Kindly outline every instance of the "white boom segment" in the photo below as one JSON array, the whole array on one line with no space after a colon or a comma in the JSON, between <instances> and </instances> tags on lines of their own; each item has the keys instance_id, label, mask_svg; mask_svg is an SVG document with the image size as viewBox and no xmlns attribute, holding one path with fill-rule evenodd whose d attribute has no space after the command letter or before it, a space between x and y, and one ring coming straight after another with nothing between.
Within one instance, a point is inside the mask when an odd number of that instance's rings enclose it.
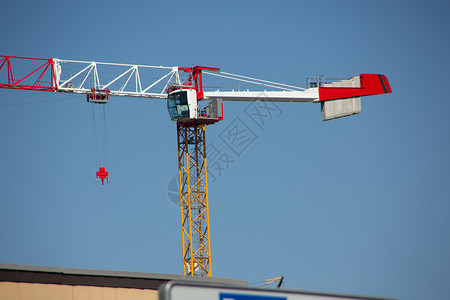
<instances>
[{"instance_id":1,"label":"white boom segment","mask_svg":"<svg viewBox=\"0 0 450 300\"><path fill-rule=\"evenodd\" d=\"M243 82L260 88L259 91L253 91L249 90L243 91L234 91L236 90L228 91L205 91L204 94L206 100L222 99L224 101L259 101L257 100L280 102L315 102L319 100L318 88L308 88L308 89L296 86L273 82L230 73L220 71L216 73L204 72L202 73L226 79L229 79L238 82ZM272 91L267 91L268 87Z\"/></svg>"},{"instance_id":2,"label":"white boom segment","mask_svg":"<svg viewBox=\"0 0 450 300\"><path fill-rule=\"evenodd\" d=\"M166 90L169 84L181 84L178 67L173 67L153 66L111 63L93 62L69 60L54 59L54 68L57 81L57 91L61 92L85 94L89 93L93 88L96 90L109 90L109 95L114 96L140 97L151 98L166 99L167 95Z\"/></svg>"},{"instance_id":3,"label":"white boom segment","mask_svg":"<svg viewBox=\"0 0 450 300\"><path fill-rule=\"evenodd\" d=\"M223 91L211 92L204 92L205 100L221 99L224 101L258 101L289 102L314 102L319 101L318 88L311 88L304 91L257 91L259 92L251 91L231 91L227 92Z\"/></svg>"}]
</instances>

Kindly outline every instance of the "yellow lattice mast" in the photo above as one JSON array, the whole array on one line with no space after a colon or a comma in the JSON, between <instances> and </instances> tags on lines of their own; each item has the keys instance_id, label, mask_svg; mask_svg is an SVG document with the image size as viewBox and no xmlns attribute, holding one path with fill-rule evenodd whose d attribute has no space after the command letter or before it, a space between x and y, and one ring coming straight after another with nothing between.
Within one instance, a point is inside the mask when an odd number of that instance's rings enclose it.
<instances>
[{"instance_id":1,"label":"yellow lattice mast","mask_svg":"<svg viewBox=\"0 0 450 300\"><path fill-rule=\"evenodd\" d=\"M183 271L184 275L204 276L211 276L211 260L208 197L206 154L205 131L205 125L196 125L198 126L187 125L179 122L177 124L178 146L178 156L180 191L181 225L182 239Z\"/></svg>"}]
</instances>

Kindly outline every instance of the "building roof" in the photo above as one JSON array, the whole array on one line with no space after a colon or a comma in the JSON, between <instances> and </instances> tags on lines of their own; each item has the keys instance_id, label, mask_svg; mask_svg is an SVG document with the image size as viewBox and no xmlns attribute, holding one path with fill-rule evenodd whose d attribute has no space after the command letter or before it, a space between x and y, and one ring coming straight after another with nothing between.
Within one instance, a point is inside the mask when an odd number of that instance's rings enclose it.
<instances>
[{"instance_id":1,"label":"building roof","mask_svg":"<svg viewBox=\"0 0 450 300\"><path fill-rule=\"evenodd\" d=\"M199 277L178 275L132 272L115 271L80 269L76 269L53 267L24 265L4 264L0 264L0 281L16 282L75 285L132 288L157 290L160 285L172 280L181 281L187 281L201 283L211 283L224 285L247 286L247 282L242 280L229 279L212 277Z\"/></svg>"}]
</instances>

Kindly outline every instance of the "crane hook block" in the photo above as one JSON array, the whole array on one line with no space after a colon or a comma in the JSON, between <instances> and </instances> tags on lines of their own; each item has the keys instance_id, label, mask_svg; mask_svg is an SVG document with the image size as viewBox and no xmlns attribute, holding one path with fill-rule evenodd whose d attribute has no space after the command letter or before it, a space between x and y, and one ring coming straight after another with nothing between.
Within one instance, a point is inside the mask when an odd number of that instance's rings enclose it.
<instances>
[{"instance_id":1,"label":"crane hook block","mask_svg":"<svg viewBox=\"0 0 450 300\"><path fill-rule=\"evenodd\" d=\"M99 171L96 172L96 175L97 179L101 179L102 185L104 185L104 180L106 179L108 182L109 175L107 171L106 172L105 167L101 167L100 166Z\"/></svg>"}]
</instances>

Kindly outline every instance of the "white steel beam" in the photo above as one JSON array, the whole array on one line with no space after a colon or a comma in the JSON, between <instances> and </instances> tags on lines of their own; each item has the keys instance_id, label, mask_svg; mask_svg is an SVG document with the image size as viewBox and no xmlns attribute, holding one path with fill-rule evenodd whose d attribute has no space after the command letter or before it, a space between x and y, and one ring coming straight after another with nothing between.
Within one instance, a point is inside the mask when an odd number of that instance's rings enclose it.
<instances>
[{"instance_id":1,"label":"white steel beam","mask_svg":"<svg viewBox=\"0 0 450 300\"><path fill-rule=\"evenodd\" d=\"M311 88L304 91L233 91L227 92L223 91L209 92L204 92L205 100L221 99L224 101L262 101L285 102L319 102L319 94L317 88Z\"/></svg>"}]
</instances>

